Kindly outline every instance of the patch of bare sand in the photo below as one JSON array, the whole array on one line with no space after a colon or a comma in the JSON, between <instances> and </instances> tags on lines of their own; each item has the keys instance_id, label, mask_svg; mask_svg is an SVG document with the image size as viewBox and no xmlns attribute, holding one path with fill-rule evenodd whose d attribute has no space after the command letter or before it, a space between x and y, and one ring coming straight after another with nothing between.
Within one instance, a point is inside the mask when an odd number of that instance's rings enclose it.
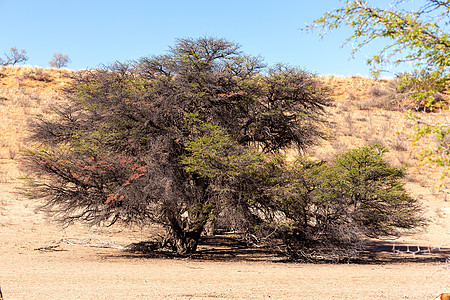
<instances>
[{"instance_id":1,"label":"patch of bare sand","mask_svg":"<svg viewBox=\"0 0 450 300\"><path fill-rule=\"evenodd\" d=\"M387 241L373 245L380 256L375 264L310 264L280 263L275 259L267 261L252 261L238 258L232 259L159 259L126 252L120 249L82 246L82 242L124 246L130 243L145 240L152 232L133 228L89 228L77 225L64 229L46 221L43 215L37 211L38 202L24 198L17 193L15 188L20 185L20 172L11 160L0 160L2 173L0 183L0 248L2 252L0 259L0 284L5 299L230 299L430 299L450 288L450 277L449 264L445 263L448 249L435 250L431 253L412 254L406 252L406 246L423 245L434 237L433 242L440 241L436 236L448 236L448 225L442 220L429 231L416 236L409 236L400 241ZM399 253L392 253L392 243L396 243ZM445 208L442 213L448 213Z\"/></svg>"},{"instance_id":2,"label":"patch of bare sand","mask_svg":"<svg viewBox=\"0 0 450 300\"><path fill-rule=\"evenodd\" d=\"M430 299L448 283L446 272L438 273L443 266L435 264L347 265L279 264L263 262L220 262L168 259L137 259L123 258L117 250L103 250L82 248L58 252L44 253L31 252L11 255L2 264L0 275L2 279L2 288L6 299L204 299L208 298L227 299L424 299Z\"/></svg>"}]
</instances>

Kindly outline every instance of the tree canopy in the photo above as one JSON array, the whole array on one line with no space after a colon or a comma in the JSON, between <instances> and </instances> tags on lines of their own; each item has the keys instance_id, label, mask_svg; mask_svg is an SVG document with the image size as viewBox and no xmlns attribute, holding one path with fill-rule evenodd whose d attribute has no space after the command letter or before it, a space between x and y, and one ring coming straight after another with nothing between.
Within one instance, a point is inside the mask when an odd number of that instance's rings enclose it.
<instances>
[{"instance_id":1,"label":"tree canopy","mask_svg":"<svg viewBox=\"0 0 450 300\"><path fill-rule=\"evenodd\" d=\"M68 55L61 53L57 52L59 53L54 53L52 58L48 63L50 67L58 68L62 68L67 66L71 61Z\"/></svg>"},{"instance_id":2,"label":"tree canopy","mask_svg":"<svg viewBox=\"0 0 450 300\"><path fill-rule=\"evenodd\" d=\"M317 27L323 31L319 34L323 35L328 29L334 29L340 27L350 27L354 32L347 38L346 43L354 43L354 53L373 41L380 39L386 42L386 46L367 60L378 71L388 63L392 63L396 65L403 63L411 63L418 68L440 73L441 77L448 81L450 61L449 55L450 51L450 40L448 31L450 4L449 0L425 0L412 3L401 0L392 1L390 7L376 7L368 1L356 0L346 0L344 7L326 13L322 18L316 20L313 27Z\"/></svg>"},{"instance_id":3,"label":"tree canopy","mask_svg":"<svg viewBox=\"0 0 450 300\"><path fill-rule=\"evenodd\" d=\"M362 237L372 237L395 236L401 234L402 230L411 229L424 224L425 221L421 215L421 208L418 202L407 194L402 183L404 176L404 169L392 166L384 160L383 156L387 149L378 143L357 148L344 153L338 154L331 160L327 162L314 162L301 157L293 164L289 165L279 177L280 179L273 191L280 210L290 221L288 230L282 236L288 248L288 252L294 257L314 255L314 253L351 256L365 246ZM282 225L279 230L283 231Z\"/></svg>"},{"instance_id":4,"label":"tree canopy","mask_svg":"<svg viewBox=\"0 0 450 300\"><path fill-rule=\"evenodd\" d=\"M34 133L32 139L46 145L42 150L31 152L25 160L37 172L52 177L51 183L42 185L42 193L48 197L47 208L65 222L83 220L92 223L139 222L145 224L153 222L168 227L172 248L180 254L194 252L205 222L225 209L234 210L233 216L243 218L235 225L249 224L261 219L256 210L263 211L268 204L263 193L255 193L267 183L257 181L267 159L261 154L277 152L288 147L306 148L322 135L323 110L328 104L327 92L304 70L280 65L267 70L260 58L244 55L238 45L221 38L179 39L166 55L143 58L132 64L118 63L108 68L81 72L67 93L72 105L57 110L58 118L51 120L41 118L32 125Z\"/></svg>"}]
</instances>

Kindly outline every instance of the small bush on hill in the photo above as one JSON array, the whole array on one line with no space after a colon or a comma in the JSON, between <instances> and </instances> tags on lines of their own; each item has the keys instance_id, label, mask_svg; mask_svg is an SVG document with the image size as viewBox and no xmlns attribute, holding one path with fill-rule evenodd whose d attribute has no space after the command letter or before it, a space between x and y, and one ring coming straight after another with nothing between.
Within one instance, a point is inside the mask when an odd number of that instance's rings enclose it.
<instances>
[{"instance_id":1,"label":"small bush on hill","mask_svg":"<svg viewBox=\"0 0 450 300\"><path fill-rule=\"evenodd\" d=\"M67 67L67 66L71 61L68 55L60 53L54 53L52 59L48 62L49 66L55 68L60 68Z\"/></svg>"}]
</instances>

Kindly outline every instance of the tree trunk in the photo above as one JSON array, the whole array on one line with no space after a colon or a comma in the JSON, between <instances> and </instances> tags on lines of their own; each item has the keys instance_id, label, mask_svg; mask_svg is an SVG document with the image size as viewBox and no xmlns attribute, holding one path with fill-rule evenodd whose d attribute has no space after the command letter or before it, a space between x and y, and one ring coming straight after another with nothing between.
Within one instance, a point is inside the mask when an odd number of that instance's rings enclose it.
<instances>
[{"instance_id":1,"label":"tree trunk","mask_svg":"<svg viewBox=\"0 0 450 300\"><path fill-rule=\"evenodd\" d=\"M169 231L169 241L171 245L174 252L181 256L186 256L192 254L196 251L201 234L203 230L203 227L200 227L194 230L190 231L185 231L179 227L177 228L171 228Z\"/></svg>"}]
</instances>

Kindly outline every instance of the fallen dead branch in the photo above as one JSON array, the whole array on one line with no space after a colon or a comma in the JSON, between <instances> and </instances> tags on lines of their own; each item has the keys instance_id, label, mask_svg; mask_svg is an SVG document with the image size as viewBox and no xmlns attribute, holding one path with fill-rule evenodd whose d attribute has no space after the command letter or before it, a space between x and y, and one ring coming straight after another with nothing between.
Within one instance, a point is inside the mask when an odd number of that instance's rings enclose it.
<instances>
[{"instance_id":1,"label":"fallen dead branch","mask_svg":"<svg viewBox=\"0 0 450 300\"><path fill-rule=\"evenodd\" d=\"M63 249L59 249L60 246L59 245L55 245L53 246L49 246L41 247L34 249L34 250L46 252L57 251L64 251Z\"/></svg>"},{"instance_id":2,"label":"fallen dead branch","mask_svg":"<svg viewBox=\"0 0 450 300\"><path fill-rule=\"evenodd\" d=\"M125 249L125 247L120 245L118 245L112 242L103 241L103 240L96 238L91 238L81 239L73 238L67 239L69 238L64 238L58 241L55 241L56 244L65 243L71 245L86 246L90 247L107 248L121 249L121 250Z\"/></svg>"}]
</instances>

